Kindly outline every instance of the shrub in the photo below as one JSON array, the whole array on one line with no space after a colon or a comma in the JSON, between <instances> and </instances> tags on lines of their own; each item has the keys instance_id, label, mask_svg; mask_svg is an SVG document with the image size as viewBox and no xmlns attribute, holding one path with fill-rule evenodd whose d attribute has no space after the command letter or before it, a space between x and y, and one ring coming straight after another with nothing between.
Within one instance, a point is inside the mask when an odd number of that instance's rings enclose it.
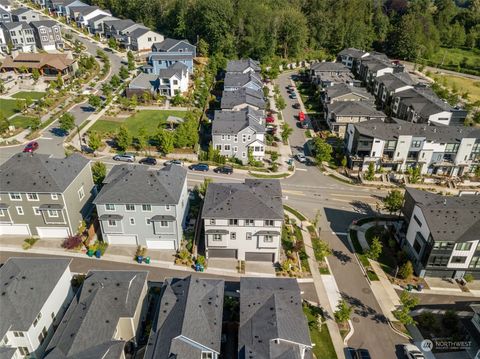
<instances>
[{"instance_id":1,"label":"shrub","mask_svg":"<svg viewBox=\"0 0 480 359\"><path fill-rule=\"evenodd\" d=\"M145 256L147 252L147 248L143 247L144 246L139 245L137 248L135 256L135 259L140 256L143 257Z\"/></svg>"},{"instance_id":2,"label":"shrub","mask_svg":"<svg viewBox=\"0 0 480 359\"><path fill-rule=\"evenodd\" d=\"M83 241L83 237L81 235L77 234L76 235L72 235L66 238L62 244L62 248L69 249L69 250L78 248L82 245Z\"/></svg>"},{"instance_id":3,"label":"shrub","mask_svg":"<svg viewBox=\"0 0 480 359\"><path fill-rule=\"evenodd\" d=\"M471 283L474 279L473 275L469 273L467 274L465 274L463 278L467 283Z\"/></svg>"},{"instance_id":4,"label":"shrub","mask_svg":"<svg viewBox=\"0 0 480 359\"><path fill-rule=\"evenodd\" d=\"M27 250L31 248L38 240L38 238L32 237L25 239L23 244L22 247L25 250Z\"/></svg>"},{"instance_id":5,"label":"shrub","mask_svg":"<svg viewBox=\"0 0 480 359\"><path fill-rule=\"evenodd\" d=\"M413 274L413 266L411 262L412 261L407 261L407 262L403 264L400 268L398 273L401 278L406 279L408 280Z\"/></svg>"},{"instance_id":6,"label":"shrub","mask_svg":"<svg viewBox=\"0 0 480 359\"><path fill-rule=\"evenodd\" d=\"M95 242L96 250L100 250L102 256L104 255L106 250L108 247L108 243L104 242L97 241Z\"/></svg>"},{"instance_id":7,"label":"shrub","mask_svg":"<svg viewBox=\"0 0 480 359\"><path fill-rule=\"evenodd\" d=\"M206 260L205 262L205 257L201 255L198 255L196 259L196 263L201 265L204 266L205 266Z\"/></svg>"},{"instance_id":8,"label":"shrub","mask_svg":"<svg viewBox=\"0 0 480 359\"><path fill-rule=\"evenodd\" d=\"M334 312L334 316L337 322L342 323L343 323L349 320L353 310L351 306L349 306L345 300L341 300L337 306L337 310Z\"/></svg>"}]
</instances>

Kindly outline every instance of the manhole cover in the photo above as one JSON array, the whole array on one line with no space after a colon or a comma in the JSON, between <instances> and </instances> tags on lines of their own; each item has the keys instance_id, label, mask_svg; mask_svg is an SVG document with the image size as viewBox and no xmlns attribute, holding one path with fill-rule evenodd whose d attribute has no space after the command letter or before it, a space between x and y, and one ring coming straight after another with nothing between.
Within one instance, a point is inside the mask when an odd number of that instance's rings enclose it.
<instances>
[{"instance_id":1,"label":"manhole cover","mask_svg":"<svg viewBox=\"0 0 480 359\"><path fill-rule=\"evenodd\" d=\"M359 323L360 321L361 320L357 317L353 317L352 321L355 323Z\"/></svg>"},{"instance_id":2,"label":"manhole cover","mask_svg":"<svg viewBox=\"0 0 480 359\"><path fill-rule=\"evenodd\" d=\"M369 288L363 288L362 291L363 293L367 294L371 293L371 289Z\"/></svg>"}]
</instances>

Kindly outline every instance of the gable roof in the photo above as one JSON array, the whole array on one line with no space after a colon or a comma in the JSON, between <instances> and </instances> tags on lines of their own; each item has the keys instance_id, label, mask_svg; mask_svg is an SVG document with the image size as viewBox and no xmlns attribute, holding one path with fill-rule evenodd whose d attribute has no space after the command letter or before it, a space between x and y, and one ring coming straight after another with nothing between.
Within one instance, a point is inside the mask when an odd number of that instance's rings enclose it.
<instances>
[{"instance_id":1,"label":"gable roof","mask_svg":"<svg viewBox=\"0 0 480 359\"><path fill-rule=\"evenodd\" d=\"M191 44L190 44L188 40L185 39L181 40L169 38L165 38L162 42L158 42L153 44L152 47L153 48L157 49L157 51L163 51L167 52L173 48L173 47L182 42L184 42L191 46L195 46Z\"/></svg>"},{"instance_id":2,"label":"gable roof","mask_svg":"<svg viewBox=\"0 0 480 359\"><path fill-rule=\"evenodd\" d=\"M260 64L259 61L253 60L250 58L247 59L233 60L228 61L226 69L227 72L233 72L242 73L249 68L253 68L251 69L256 72L260 72L261 70Z\"/></svg>"},{"instance_id":3,"label":"gable roof","mask_svg":"<svg viewBox=\"0 0 480 359\"><path fill-rule=\"evenodd\" d=\"M315 63L310 66L310 70L312 70L316 72L350 72L351 70L346 66L340 62L319 62Z\"/></svg>"},{"instance_id":4,"label":"gable roof","mask_svg":"<svg viewBox=\"0 0 480 359\"><path fill-rule=\"evenodd\" d=\"M100 10L106 13L110 14L110 12L109 11L100 9L98 6L73 6L75 7L70 7L70 11L73 12L77 12L83 16L87 15L97 10Z\"/></svg>"},{"instance_id":5,"label":"gable roof","mask_svg":"<svg viewBox=\"0 0 480 359\"><path fill-rule=\"evenodd\" d=\"M360 58L364 56L368 53L362 50L361 50L354 48L347 48L339 52L339 56L349 56L355 58Z\"/></svg>"},{"instance_id":6,"label":"gable roof","mask_svg":"<svg viewBox=\"0 0 480 359\"><path fill-rule=\"evenodd\" d=\"M202 279L190 276L183 278L173 278L167 279L162 288L162 296L157 318L156 319L146 348L145 359L166 359L174 357L179 359L200 358L202 349L198 346L220 353L224 290L224 281L219 279Z\"/></svg>"},{"instance_id":7,"label":"gable roof","mask_svg":"<svg viewBox=\"0 0 480 359\"><path fill-rule=\"evenodd\" d=\"M104 181L104 185L94 201L95 204L117 203L122 204L128 203L135 204L145 204L174 205L179 203L182 190L186 180L186 169L179 166L167 166L159 170L150 170L147 166L141 165L115 165L107 176Z\"/></svg>"},{"instance_id":8,"label":"gable roof","mask_svg":"<svg viewBox=\"0 0 480 359\"><path fill-rule=\"evenodd\" d=\"M327 105L328 113L333 113L337 116L359 116L376 117L380 117L385 118L386 116L383 112L376 110L372 105L362 101L341 101L339 102L335 102Z\"/></svg>"},{"instance_id":9,"label":"gable roof","mask_svg":"<svg viewBox=\"0 0 480 359\"><path fill-rule=\"evenodd\" d=\"M58 283L61 277L69 267L71 259L49 258L23 258L10 257L0 269L0 281L1 285L0 306L2 313L0 323L0 337L3 338L7 331L11 330L16 331L28 331L47 300ZM46 315L49 313L42 313Z\"/></svg>"},{"instance_id":10,"label":"gable roof","mask_svg":"<svg viewBox=\"0 0 480 359\"><path fill-rule=\"evenodd\" d=\"M376 78L376 81L383 84L388 91L394 91L399 88L407 86L414 86L414 81L407 72L400 72L398 73L387 73L383 75Z\"/></svg>"},{"instance_id":11,"label":"gable roof","mask_svg":"<svg viewBox=\"0 0 480 359\"><path fill-rule=\"evenodd\" d=\"M60 53L18 53L16 57L7 56L1 66L0 69L19 68L24 66L31 69L35 68L39 69L45 66L49 66L62 71L70 66L75 63L75 60L71 59L68 54Z\"/></svg>"},{"instance_id":12,"label":"gable roof","mask_svg":"<svg viewBox=\"0 0 480 359\"><path fill-rule=\"evenodd\" d=\"M89 166L89 160L79 154L74 154L63 159L55 158L50 158L49 155L37 154L20 153L14 155L6 162L0 166L0 191L5 192L55 192L62 193L86 166Z\"/></svg>"},{"instance_id":13,"label":"gable roof","mask_svg":"<svg viewBox=\"0 0 480 359\"><path fill-rule=\"evenodd\" d=\"M21 8L13 9L11 12L12 15L19 15L30 12L33 12L33 10L27 7L19 7Z\"/></svg>"},{"instance_id":14,"label":"gable roof","mask_svg":"<svg viewBox=\"0 0 480 359\"><path fill-rule=\"evenodd\" d=\"M401 102L407 106L411 106L418 114L424 117L428 117L433 114L446 111L450 112L454 109L449 104L438 97L433 91L430 87L415 86L414 88L399 92L394 95L401 98Z\"/></svg>"},{"instance_id":15,"label":"gable roof","mask_svg":"<svg viewBox=\"0 0 480 359\"><path fill-rule=\"evenodd\" d=\"M30 25L26 22L24 21L20 21L18 22L12 22L0 23L0 25L4 27L8 30L12 30L17 28L18 27L22 27L22 29L31 29ZM5 60L10 57L11 56L6 56ZM19 56L21 54L20 52Z\"/></svg>"},{"instance_id":16,"label":"gable roof","mask_svg":"<svg viewBox=\"0 0 480 359\"><path fill-rule=\"evenodd\" d=\"M262 118L261 119L259 113L251 108L247 108L239 111L221 110L215 111L214 119L212 125L212 135L231 134L238 134L242 130L250 126L256 133L264 133L265 129Z\"/></svg>"},{"instance_id":17,"label":"gable roof","mask_svg":"<svg viewBox=\"0 0 480 359\"><path fill-rule=\"evenodd\" d=\"M151 30L146 27L142 26L142 27L137 28L134 30L130 32L129 31L129 36L133 38L138 38L151 31Z\"/></svg>"},{"instance_id":18,"label":"gable roof","mask_svg":"<svg viewBox=\"0 0 480 359\"><path fill-rule=\"evenodd\" d=\"M366 100L372 100L373 102L373 97L368 93L366 89L362 87L352 86L345 83L339 83L325 88L324 91L330 99L334 99L345 95L354 94Z\"/></svg>"},{"instance_id":19,"label":"gable roof","mask_svg":"<svg viewBox=\"0 0 480 359\"><path fill-rule=\"evenodd\" d=\"M245 183L211 183L208 187L205 197L203 208L202 218L226 218L249 219L272 219L283 220L284 216L283 211L281 186L279 180L265 179L245 179Z\"/></svg>"},{"instance_id":20,"label":"gable roof","mask_svg":"<svg viewBox=\"0 0 480 359\"><path fill-rule=\"evenodd\" d=\"M129 83L129 88L146 89L150 90L155 87L158 82L158 75L154 74L145 73L141 72Z\"/></svg>"},{"instance_id":21,"label":"gable roof","mask_svg":"<svg viewBox=\"0 0 480 359\"><path fill-rule=\"evenodd\" d=\"M175 53L163 52L153 52L149 54L148 59L149 61L154 60L171 60L176 61L189 60L193 60L193 54L190 52Z\"/></svg>"},{"instance_id":22,"label":"gable roof","mask_svg":"<svg viewBox=\"0 0 480 359\"><path fill-rule=\"evenodd\" d=\"M55 26L59 26L57 22L53 20L37 20L39 21L34 21L30 22L30 24L31 26L36 28L43 27L48 27L50 28Z\"/></svg>"},{"instance_id":23,"label":"gable roof","mask_svg":"<svg viewBox=\"0 0 480 359\"><path fill-rule=\"evenodd\" d=\"M120 318L130 318L134 316L147 279L148 272L144 271L89 271L81 289L74 298L49 344L46 351L48 359L72 358L120 358L126 341L113 339L118 322Z\"/></svg>"},{"instance_id":24,"label":"gable roof","mask_svg":"<svg viewBox=\"0 0 480 359\"><path fill-rule=\"evenodd\" d=\"M241 277L240 282L240 315L239 338L239 358L244 359L253 358L260 359L301 358L301 347L307 347L306 358L311 358L311 352L307 349L312 347L308 326L302 307L302 300L300 294L300 289L296 280L292 278L255 278ZM280 343L275 343L274 339L280 339Z\"/></svg>"},{"instance_id":25,"label":"gable roof","mask_svg":"<svg viewBox=\"0 0 480 359\"><path fill-rule=\"evenodd\" d=\"M122 31L136 24L133 20L129 19L119 19L115 20L109 20L104 22L104 25L107 26L111 27L115 30L118 31Z\"/></svg>"},{"instance_id":26,"label":"gable roof","mask_svg":"<svg viewBox=\"0 0 480 359\"><path fill-rule=\"evenodd\" d=\"M238 105L246 104L257 107L264 110L266 104L264 98L264 94L262 90L256 90L249 88L241 88L235 91L223 91L221 101L221 109L230 109Z\"/></svg>"},{"instance_id":27,"label":"gable roof","mask_svg":"<svg viewBox=\"0 0 480 359\"><path fill-rule=\"evenodd\" d=\"M263 87L262 81L258 74L250 72L248 73L226 73L224 81L224 87L242 87L246 85L251 82L256 83L259 87Z\"/></svg>"}]
</instances>

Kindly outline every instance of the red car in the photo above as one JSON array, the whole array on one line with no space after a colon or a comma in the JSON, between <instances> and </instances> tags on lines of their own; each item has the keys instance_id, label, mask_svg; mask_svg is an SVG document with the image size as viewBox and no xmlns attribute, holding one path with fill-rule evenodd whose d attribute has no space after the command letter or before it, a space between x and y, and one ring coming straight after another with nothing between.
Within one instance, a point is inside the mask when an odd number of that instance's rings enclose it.
<instances>
[{"instance_id":1,"label":"red car","mask_svg":"<svg viewBox=\"0 0 480 359\"><path fill-rule=\"evenodd\" d=\"M38 142L34 141L28 143L25 147L23 151L25 153L31 153L37 150L39 146Z\"/></svg>"},{"instance_id":2,"label":"red car","mask_svg":"<svg viewBox=\"0 0 480 359\"><path fill-rule=\"evenodd\" d=\"M266 117L266 123L273 123L274 122L274 118L270 116L268 117Z\"/></svg>"}]
</instances>

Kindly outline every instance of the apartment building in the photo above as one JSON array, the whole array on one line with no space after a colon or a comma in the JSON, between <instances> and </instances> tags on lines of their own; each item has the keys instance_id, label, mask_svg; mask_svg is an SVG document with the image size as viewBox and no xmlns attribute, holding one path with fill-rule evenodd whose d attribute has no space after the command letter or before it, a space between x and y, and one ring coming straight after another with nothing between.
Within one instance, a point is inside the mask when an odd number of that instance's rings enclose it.
<instances>
[{"instance_id":1,"label":"apartment building","mask_svg":"<svg viewBox=\"0 0 480 359\"><path fill-rule=\"evenodd\" d=\"M1 28L2 28L6 43L12 45L12 50L18 50L22 52L35 52L36 48L36 43L34 33L32 27L28 23L24 22L9 22L5 23L0 23Z\"/></svg>"},{"instance_id":2,"label":"apartment building","mask_svg":"<svg viewBox=\"0 0 480 359\"><path fill-rule=\"evenodd\" d=\"M345 83L339 83L328 87L327 87L322 91L321 98L321 102L325 108L325 106L331 103L347 101L365 101L371 103L373 106L374 98L367 92L365 88L349 85Z\"/></svg>"},{"instance_id":3,"label":"apartment building","mask_svg":"<svg viewBox=\"0 0 480 359\"><path fill-rule=\"evenodd\" d=\"M321 88L326 88L333 85L338 84L345 84L345 83L353 85L353 81L354 77L350 69L342 63L336 62L318 62L310 65L309 75L311 82L317 85Z\"/></svg>"},{"instance_id":4,"label":"apartment building","mask_svg":"<svg viewBox=\"0 0 480 359\"><path fill-rule=\"evenodd\" d=\"M30 25L34 31L34 34L37 48L48 52L49 51L62 50L64 46L60 25L55 21L51 20L43 20L39 21L34 21L30 22Z\"/></svg>"},{"instance_id":5,"label":"apartment building","mask_svg":"<svg viewBox=\"0 0 480 359\"><path fill-rule=\"evenodd\" d=\"M256 90L249 88L242 88L236 91L223 91L221 101L220 107L224 110L234 110L236 111L250 107L256 110L264 110L266 106L263 90Z\"/></svg>"}]
</instances>

